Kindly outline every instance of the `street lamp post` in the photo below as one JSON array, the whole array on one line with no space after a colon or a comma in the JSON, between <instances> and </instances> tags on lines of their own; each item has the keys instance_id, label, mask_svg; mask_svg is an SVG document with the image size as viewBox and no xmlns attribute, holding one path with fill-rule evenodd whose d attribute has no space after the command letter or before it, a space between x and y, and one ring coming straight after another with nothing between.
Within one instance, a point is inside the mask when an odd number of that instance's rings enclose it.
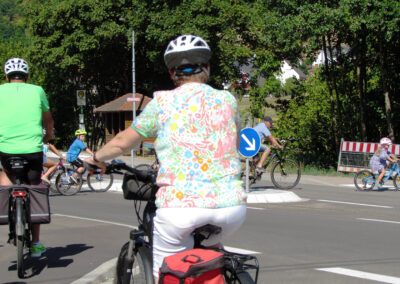
<instances>
[{"instance_id":1,"label":"street lamp post","mask_svg":"<svg viewBox=\"0 0 400 284\"><path fill-rule=\"evenodd\" d=\"M132 30L132 89L133 109L133 123L136 119L136 90L135 71L135 44L134 46L135 40L134 38L135 34L133 27ZM132 149L131 152L131 165L133 168L134 164L134 157L135 149Z\"/></svg>"},{"instance_id":2,"label":"street lamp post","mask_svg":"<svg viewBox=\"0 0 400 284\"><path fill-rule=\"evenodd\" d=\"M135 71L135 38L134 40L135 33L133 27L132 30L132 98L127 101L132 101L133 105L132 111L133 113L133 123L136 119L136 101L138 100L136 97L136 90ZM133 168L134 164L134 154L136 149L132 149L131 152L131 165ZM122 17L118 19L123 22L127 22L126 18Z\"/></svg>"}]
</instances>

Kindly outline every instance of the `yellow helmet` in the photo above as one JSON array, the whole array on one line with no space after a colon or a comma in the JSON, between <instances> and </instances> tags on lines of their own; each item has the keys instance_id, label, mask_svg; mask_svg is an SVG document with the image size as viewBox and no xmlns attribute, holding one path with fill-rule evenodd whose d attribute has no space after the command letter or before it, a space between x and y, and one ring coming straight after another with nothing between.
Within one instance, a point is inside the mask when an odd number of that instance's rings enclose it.
<instances>
[{"instance_id":1,"label":"yellow helmet","mask_svg":"<svg viewBox=\"0 0 400 284\"><path fill-rule=\"evenodd\" d=\"M85 135L88 133L86 131L82 129L79 129L75 131L75 136L81 135Z\"/></svg>"}]
</instances>

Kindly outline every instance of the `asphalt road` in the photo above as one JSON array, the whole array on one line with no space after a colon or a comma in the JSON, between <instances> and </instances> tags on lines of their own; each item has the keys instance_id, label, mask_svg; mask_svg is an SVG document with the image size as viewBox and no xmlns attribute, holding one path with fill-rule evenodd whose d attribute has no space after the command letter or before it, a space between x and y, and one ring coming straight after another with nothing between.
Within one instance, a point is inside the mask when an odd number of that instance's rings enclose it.
<instances>
[{"instance_id":1,"label":"asphalt road","mask_svg":"<svg viewBox=\"0 0 400 284\"><path fill-rule=\"evenodd\" d=\"M292 191L302 198L302 202L270 204L249 204L247 221L239 231L224 242L226 246L257 252L260 265L260 283L374 283L400 283L400 246L398 245L400 237L400 193L390 190L366 192L356 192L353 188L340 184L329 186L322 182L318 184L302 184ZM124 200L119 192L95 193L84 191L71 197L59 196L50 197L53 213L51 225L42 225L42 240L48 248L45 256L29 264L27 279L19 280L16 275L15 258L16 252L14 247L6 243L7 226L0 226L0 283L72 283L118 255L120 247L127 240L130 226L135 224L132 202ZM260 187L271 187L269 181L263 181ZM74 283L86 283L82 280Z\"/></svg>"}]
</instances>

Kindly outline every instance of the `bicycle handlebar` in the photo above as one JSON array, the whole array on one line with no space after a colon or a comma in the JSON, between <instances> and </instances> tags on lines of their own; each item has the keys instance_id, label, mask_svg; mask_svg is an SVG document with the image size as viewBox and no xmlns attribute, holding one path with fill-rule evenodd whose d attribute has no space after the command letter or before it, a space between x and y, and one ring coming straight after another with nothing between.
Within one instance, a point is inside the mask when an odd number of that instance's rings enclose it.
<instances>
[{"instance_id":1,"label":"bicycle handlebar","mask_svg":"<svg viewBox=\"0 0 400 284\"><path fill-rule=\"evenodd\" d=\"M106 164L106 174L117 173L122 174L121 170L123 170L130 173L135 175L138 180L145 183L155 183L156 181L157 172L153 170L139 170L133 167L126 165L126 163L121 160L112 160L111 163ZM90 171L95 171L99 169L98 167L84 162L84 167Z\"/></svg>"}]
</instances>

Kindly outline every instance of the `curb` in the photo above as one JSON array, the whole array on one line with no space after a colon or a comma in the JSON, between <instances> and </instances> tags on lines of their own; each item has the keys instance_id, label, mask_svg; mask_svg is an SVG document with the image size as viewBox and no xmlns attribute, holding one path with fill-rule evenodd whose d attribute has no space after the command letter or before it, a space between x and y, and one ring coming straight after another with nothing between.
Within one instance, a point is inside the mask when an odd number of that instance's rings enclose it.
<instances>
[{"instance_id":1,"label":"curb","mask_svg":"<svg viewBox=\"0 0 400 284\"><path fill-rule=\"evenodd\" d=\"M303 201L305 200L301 198L296 194L290 191L277 190L273 189L267 189L262 193L248 193L247 196L247 202L248 204L257 203L277 203L294 202L298 202Z\"/></svg>"}]
</instances>

